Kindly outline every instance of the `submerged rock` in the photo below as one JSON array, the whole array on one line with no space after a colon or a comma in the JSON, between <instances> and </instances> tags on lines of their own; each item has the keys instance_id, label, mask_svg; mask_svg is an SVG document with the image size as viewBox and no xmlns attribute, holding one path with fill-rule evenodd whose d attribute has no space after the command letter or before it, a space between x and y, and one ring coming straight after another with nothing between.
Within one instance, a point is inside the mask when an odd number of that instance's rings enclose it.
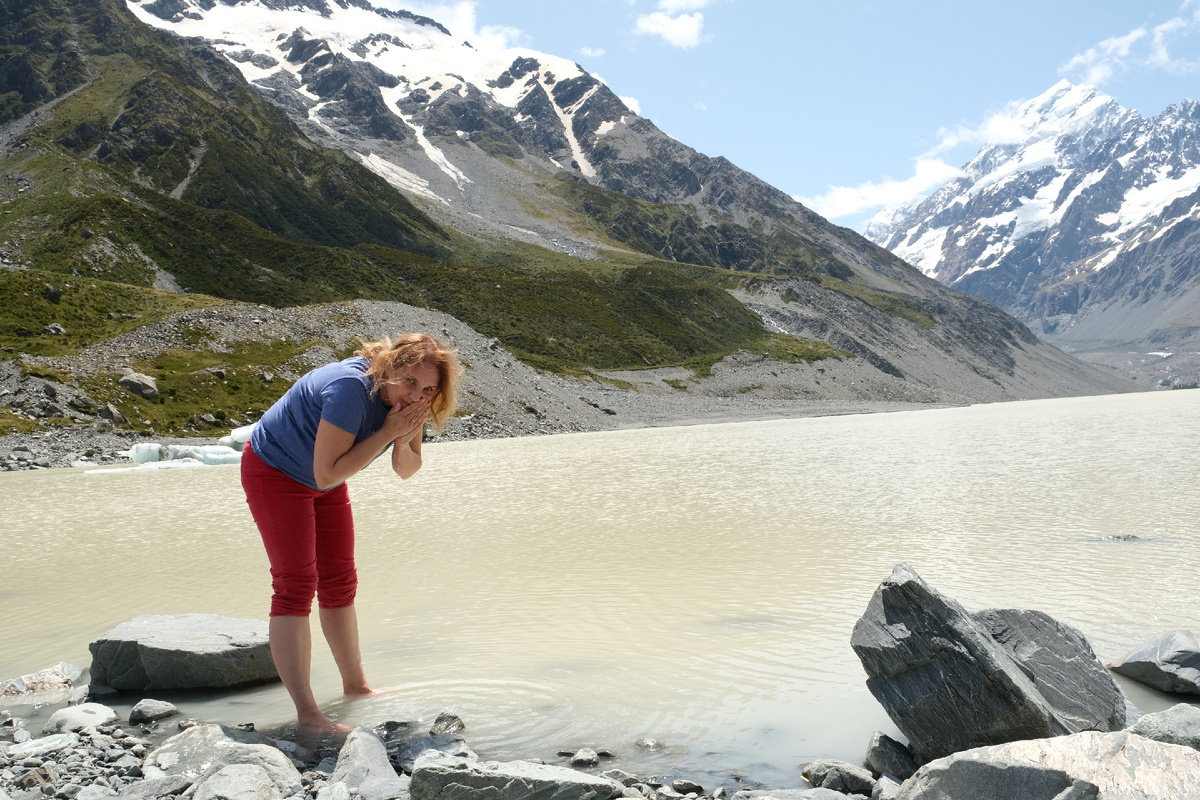
<instances>
[{"instance_id":1,"label":"submerged rock","mask_svg":"<svg viewBox=\"0 0 1200 800\"><path fill-rule=\"evenodd\" d=\"M204 614L144 615L116 627L89 645L93 658L91 669L92 679L121 691L138 691L235 687L277 680L278 676L269 648L266 622Z\"/></svg>"},{"instance_id":2,"label":"submerged rock","mask_svg":"<svg viewBox=\"0 0 1200 800\"><path fill-rule=\"evenodd\" d=\"M1177 800L1200 797L1200 752L1178 745L1166 744L1122 731L1109 733L1083 732L1061 737L1023 741L969 750L930 762L902 785L896 800L993 800L997 798L1020 798L1024 800Z\"/></svg>"},{"instance_id":3,"label":"submerged rock","mask_svg":"<svg viewBox=\"0 0 1200 800\"><path fill-rule=\"evenodd\" d=\"M1108 666L1113 671L1164 692L1190 694L1200 694L1200 637L1195 632L1185 629L1177 629L1164 632L1140 645L1122 658Z\"/></svg>"},{"instance_id":4,"label":"submerged rock","mask_svg":"<svg viewBox=\"0 0 1200 800\"><path fill-rule=\"evenodd\" d=\"M922 762L974 747L1067 734L1084 729L1107 730L1124 717L1124 700L1099 663L1083 635L1041 613L1009 610L982 612L978 619L924 582L909 565L901 563L878 588L853 632L851 644L868 674L867 686L907 738L914 753ZM1099 697L1079 702L1078 694L1097 692Z\"/></svg>"},{"instance_id":5,"label":"submerged rock","mask_svg":"<svg viewBox=\"0 0 1200 800\"><path fill-rule=\"evenodd\" d=\"M138 702L130 712L129 719L130 723L139 723L155 721L178 715L180 712L177 707L168 702L146 698Z\"/></svg>"},{"instance_id":6,"label":"submerged rock","mask_svg":"<svg viewBox=\"0 0 1200 800\"><path fill-rule=\"evenodd\" d=\"M0 681L0 698L7 706L23 704L40 704L55 703L69 696L76 682L82 676L83 668L61 661L58 665L9 680Z\"/></svg>"}]
</instances>

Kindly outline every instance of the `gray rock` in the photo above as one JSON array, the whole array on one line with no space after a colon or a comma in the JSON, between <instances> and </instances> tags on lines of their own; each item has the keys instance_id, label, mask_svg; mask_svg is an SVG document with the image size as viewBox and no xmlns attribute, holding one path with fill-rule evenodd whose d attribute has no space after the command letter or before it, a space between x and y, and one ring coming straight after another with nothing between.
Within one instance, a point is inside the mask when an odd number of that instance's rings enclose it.
<instances>
[{"instance_id":1,"label":"gray rock","mask_svg":"<svg viewBox=\"0 0 1200 800\"><path fill-rule=\"evenodd\" d=\"M864 766L876 776L887 774L903 780L911 776L919 766L908 747L880 731L874 731L864 761Z\"/></svg>"},{"instance_id":2,"label":"gray rock","mask_svg":"<svg viewBox=\"0 0 1200 800\"><path fill-rule=\"evenodd\" d=\"M616 781L627 787L628 787L640 782L640 780L637 776L619 769L611 769L601 773L602 776Z\"/></svg>"},{"instance_id":3,"label":"gray rock","mask_svg":"<svg viewBox=\"0 0 1200 800\"><path fill-rule=\"evenodd\" d=\"M455 733L465 729L465 723L457 715L447 712L440 713L429 730L430 735L437 735L445 733Z\"/></svg>"},{"instance_id":4,"label":"gray rock","mask_svg":"<svg viewBox=\"0 0 1200 800\"><path fill-rule=\"evenodd\" d=\"M1161 742L1181 745L1200 750L1200 708L1184 703L1180 703L1164 711L1144 715L1127 730L1132 733Z\"/></svg>"},{"instance_id":5,"label":"gray rock","mask_svg":"<svg viewBox=\"0 0 1200 800\"><path fill-rule=\"evenodd\" d=\"M74 733L60 733L3 748L6 756L14 761L32 757L38 758L77 746L81 741L79 735Z\"/></svg>"},{"instance_id":6,"label":"gray rock","mask_svg":"<svg viewBox=\"0 0 1200 800\"><path fill-rule=\"evenodd\" d=\"M168 798L178 795L192 785L192 781L181 775L173 775L160 778L150 779L136 782L123 787L120 792L120 797L124 800L159 800L159 798Z\"/></svg>"},{"instance_id":7,"label":"gray rock","mask_svg":"<svg viewBox=\"0 0 1200 800\"><path fill-rule=\"evenodd\" d=\"M446 733L435 736L423 737L414 741L404 742L397 747L389 740L389 753L393 766L399 771L411 774L418 758L431 749L449 756L474 761L478 760L478 756L470 747L462 736L456 733Z\"/></svg>"},{"instance_id":8,"label":"gray rock","mask_svg":"<svg viewBox=\"0 0 1200 800\"><path fill-rule=\"evenodd\" d=\"M624 787L612 780L562 767L518 761L504 763L471 761L440 754L426 754L418 759L413 770L411 785L411 800L536 800L605 800L622 794Z\"/></svg>"},{"instance_id":9,"label":"gray rock","mask_svg":"<svg viewBox=\"0 0 1200 800\"><path fill-rule=\"evenodd\" d=\"M1083 732L1061 737L1016 742L965 751L927 763L902 785L896 800L994 800L998 798L1020 798L1026 800L1176 800L1200 797L1200 752L1179 745L1165 744L1122 731L1109 733Z\"/></svg>"},{"instance_id":10,"label":"gray rock","mask_svg":"<svg viewBox=\"0 0 1200 800\"><path fill-rule=\"evenodd\" d=\"M900 563L875 592L863 616L854 627L851 643L868 676L867 686L908 740L913 751L923 761L974 747L1025 739L1062 735L1071 731L1067 721L1047 702L1024 671L956 601L942 595L924 582L908 564Z\"/></svg>"},{"instance_id":11,"label":"gray rock","mask_svg":"<svg viewBox=\"0 0 1200 800\"><path fill-rule=\"evenodd\" d=\"M900 790L901 784L887 775L883 775L877 780L870 796L872 800L895 800Z\"/></svg>"},{"instance_id":12,"label":"gray rock","mask_svg":"<svg viewBox=\"0 0 1200 800\"><path fill-rule=\"evenodd\" d=\"M704 788L699 784L688 780L680 779L672 782L672 789L676 792L685 795L690 793L694 793L700 795L704 794Z\"/></svg>"},{"instance_id":13,"label":"gray rock","mask_svg":"<svg viewBox=\"0 0 1200 800\"><path fill-rule=\"evenodd\" d=\"M109 786L97 784L93 784L84 788L75 796L75 800L100 800L103 798L113 797L117 796L117 792Z\"/></svg>"},{"instance_id":14,"label":"gray rock","mask_svg":"<svg viewBox=\"0 0 1200 800\"><path fill-rule=\"evenodd\" d=\"M278 676L270 654L266 622L204 614L144 615L118 626L88 646L92 654L91 678L121 691L138 691L235 687L277 680Z\"/></svg>"},{"instance_id":15,"label":"gray rock","mask_svg":"<svg viewBox=\"0 0 1200 800\"><path fill-rule=\"evenodd\" d=\"M199 783L229 765L254 765L264 769L282 798L302 792L302 783L300 774L287 756L272 744L270 739L261 734L215 725L196 725L166 741L159 747L147 755L143 769L148 777L164 777L177 774Z\"/></svg>"},{"instance_id":16,"label":"gray rock","mask_svg":"<svg viewBox=\"0 0 1200 800\"><path fill-rule=\"evenodd\" d=\"M82 676L83 668L60 661L58 665L13 679L0 681L0 697L6 706L30 704L54 704L70 696L74 683Z\"/></svg>"},{"instance_id":17,"label":"gray rock","mask_svg":"<svg viewBox=\"0 0 1200 800\"><path fill-rule=\"evenodd\" d=\"M821 759L805 765L801 775L816 788L830 789L846 794L859 794L870 795L874 787L875 779L868 770L845 761L830 759Z\"/></svg>"},{"instance_id":18,"label":"gray rock","mask_svg":"<svg viewBox=\"0 0 1200 800\"><path fill-rule=\"evenodd\" d=\"M1119 660L1109 665L1113 671L1164 692L1173 693L1200 694L1200 639L1195 632L1185 629L1177 629L1164 632L1142 644Z\"/></svg>"},{"instance_id":19,"label":"gray rock","mask_svg":"<svg viewBox=\"0 0 1200 800\"><path fill-rule=\"evenodd\" d=\"M120 789L121 800L159 800L164 797L169 800L174 798L188 787L192 786L192 782L182 775L169 775L165 777L158 777L147 780L128 784Z\"/></svg>"},{"instance_id":20,"label":"gray rock","mask_svg":"<svg viewBox=\"0 0 1200 800\"><path fill-rule=\"evenodd\" d=\"M847 796L840 792L823 788L815 788L811 789L742 790L733 794L731 800L847 800Z\"/></svg>"},{"instance_id":21,"label":"gray rock","mask_svg":"<svg viewBox=\"0 0 1200 800\"><path fill-rule=\"evenodd\" d=\"M1125 726L1125 698L1113 678L1096 656L1085 636L1078 630L1039 611L1010 609L989 609L972 615L1023 669L1043 697L1067 722L1072 731L1090 730L1109 731L1119 730Z\"/></svg>"},{"instance_id":22,"label":"gray rock","mask_svg":"<svg viewBox=\"0 0 1200 800\"><path fill-rule=\"evenodd\" d=\"M337 765L330 778L331 782L343 782L349 787L358 787L358 793L365 800L386 800L407 796L409 792L409 777L400 777L390 763L385 744L382 737L360 726L349 734L338 757Z\"/></svg>"},{"instance_id":23,"label":"gray rock","mask_svg":"<svg viewBox=\"0 0 1200 800\"><path fill-rule=\"evenodd\" d=\"M277 800L282 797L267 771L261 766L254 764L231 764L221 768L214 773L197 782L197 787L192 800Z\"/></svg>"},{"instance_id":24,"label":"gray rock","mask_svg":"<svg viewBox=\"0 0 1200 800\"><path fill-rule=\"evenodd\" d=\"M76 732L88 727L96 727L107 724L116 720L119 716L111 708L97 703L85 703L74 706L69 706L54 712L45 723L42 730L43 734L54 734L68 732Z\"/></svg>"},{"instance_id":25,"label":"gray rock","mask_svg":"<svg viewBox=\"0 0 1200 800\"><path fill-rule=\"evenodd\" d=\"M151 722L180 714L179 709L171 703L147 698L138 702L131 711L129 717L129 722L134 723Z\"/></svg>"},{"instance_id":26,"label":"gray rock","mask_svg":"<svg viewBox=\"0 0 1200 800\"><path fill-rule=\"evenodd\" d=\"M570 758L569 762L572 767L581 767L594 766L600 763L600 758L594 749L586 748L579 748Z\"/></svg>"},{"instance_id":27,"label":"gray rock","mask_svg":"<svg viewBox=\"0 0 1200 800\"><path fill-rule=\"evenodd\" d=\"M110 403L106 403L98 409L97 416L101 419L109 422L116 427L124 426L128 424L128 420L120 409Z\"/></svg>"},{"instance_id":28,"label":"gray rock","mask_svg":"<svg viewBox=\"0 0 1200 800\"><path fill-rule=\"evenodd\" d=\"M131 392L147 400L157 399L159 393L157 387L155 378L141 373L131 372L119 378L119 385Z\"/></svg>"},{"instance_id":29,"label":"gray rock","mask_svg":"<svg viewBox=\"0 0 1200 800\"><path fill-rule=\"evenodd\" d=\"M61 336L67 333L63 326L58 323L51 323L43 327L43 334L55 336Z\"/></svg>"}]
</instances>

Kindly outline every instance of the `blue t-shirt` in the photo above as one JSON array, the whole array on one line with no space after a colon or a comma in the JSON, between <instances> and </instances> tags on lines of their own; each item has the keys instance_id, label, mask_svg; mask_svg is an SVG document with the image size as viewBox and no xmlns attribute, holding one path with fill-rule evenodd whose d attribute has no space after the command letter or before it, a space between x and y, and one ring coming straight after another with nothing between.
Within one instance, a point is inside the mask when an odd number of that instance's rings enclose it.
<instances>
[{"instance_id":1,"label":"blue t-shirt","mask_svg":"<svg viewBox=\"0 0 1200 800\"><path fill-rule=\"evenodd\" d=\"M310 488L317 489L312 466L318 425L323 418L342 430L354 434L356 444L382 428L388 411L378 392L371 392L371 378L365 374L370 362L366 357L354 357L317 368L304 375L264 415L254 427L250 440L254 453L266 463Z\"/></svg>"}]
</instances>

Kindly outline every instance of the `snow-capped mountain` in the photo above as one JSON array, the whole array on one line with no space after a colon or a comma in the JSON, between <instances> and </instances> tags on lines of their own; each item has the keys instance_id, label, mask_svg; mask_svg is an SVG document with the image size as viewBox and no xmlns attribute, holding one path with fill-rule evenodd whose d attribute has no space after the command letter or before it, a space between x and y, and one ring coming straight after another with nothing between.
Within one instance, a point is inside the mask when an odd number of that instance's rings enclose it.
<instances>
[{"instance_id":1,"label":"snow-capped mountain","mask_svg":"<svg viewBox=\"0 0 1200 800\"><path fill-rule=\"evenodd\" d=\"M1009 311L1054 343L1080 349L1139 342L1175 345L1200 334L1200 272L1194 259L1200 222L1200 105L1188 99L1147 120L1092 87L1063 82L1017 108L1008 120L1015 132L1007 141L986 144L963 170L963 174L927 197L881 211L868 225L865 235L944 283L986 298Z\"/></svg>"},{"instance_id":2,"label":"snow-capped mountain","mask_svg":"<svg viewBox=\"0 0 1200 800\"><path fill-rule=\"evenodd\" d=\"M227 56L262 95L284 109L311 138L351 154L447 224L478 235L515 238L583 257L595 257L597 244L653 241L657 253L673 260L766 272L787 271L793 259L774 244L780 233L809 240L815 248L859 261L838 230L785 194L721 158L710 158L667 136L633 110L601 81L570 60L529 49L479 45L459 38L439 22L407 12L376 8L364 0L313 0L287 5L269 0L215 3L210 0L128 0L129 9L148 24L207 41ZM651 233L617 209L602 219L606 243L561 220L581 213L578 198L564 201L563 177L653 202L693 207L698 215L678 220L667 237ZM591 201L582 214L603 217L599 204Z\"/></svg>"}]
</instances>

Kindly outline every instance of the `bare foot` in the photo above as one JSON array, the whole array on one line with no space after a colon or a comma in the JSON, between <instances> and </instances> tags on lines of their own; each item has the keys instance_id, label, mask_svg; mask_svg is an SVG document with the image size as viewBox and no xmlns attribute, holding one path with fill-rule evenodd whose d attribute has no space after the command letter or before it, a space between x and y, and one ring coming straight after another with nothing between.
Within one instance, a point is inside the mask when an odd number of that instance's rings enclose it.
<instances>
[{"instance_id":1,"label":"bare foot","mask_svg":"<svg viewBox=\"0 0 1200 800\"><path fill-rule=\"evenodd\" d=\"M345 695L358 696L370 695L376 693L364 682L360 684L354 685L343 684L343 692Z\"/></svg>"},{"instance_id":2,"label":"bare foot","mask_svg":"<svg viewBox=\"0 0 1200 800\"><path fill-rule=\"evenodd\" d=\"M322 734L346 735L352 730L348 726L338 723L318 714L314 716L306 716L298 719L298 724L301 734L306 734L318 736Z\"/></svg>"}]
</instances>

